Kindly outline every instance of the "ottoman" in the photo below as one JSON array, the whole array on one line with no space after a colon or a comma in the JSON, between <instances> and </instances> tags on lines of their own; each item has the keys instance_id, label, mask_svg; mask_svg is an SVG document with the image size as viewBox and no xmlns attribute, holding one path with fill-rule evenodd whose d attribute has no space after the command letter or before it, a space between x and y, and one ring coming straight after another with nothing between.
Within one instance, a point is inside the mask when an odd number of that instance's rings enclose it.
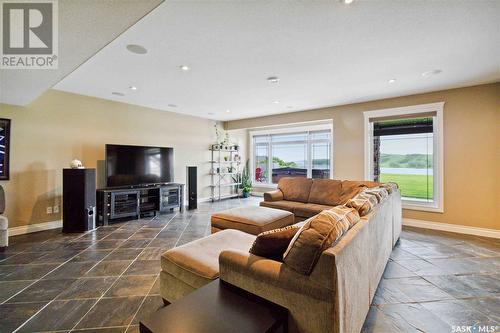
<instances>
[{"instance_id":1,"label":"ottoman","mask_svg":"<svg viewBox=\"0 0 500 333\"><path fill-rule=\"evenodd\" d=\"M255 206L249 207L240 207L227 210L216 213L211 216L211 229L213 233L226 229L236 229L250 234L257 235L262 232L291 225L294 223L294 215L292 212L265 207Z\"/></svg>"},{"instance_id":2,"label":"ottoman","mask_svg":"<svg viewBox=\"0 0 500 333\"><path fill-rule=\"evenodd\" d=\"M233 249L248 252L256 237L252 235L236 230L225 230L169 250L164 253L161 258L160 287L160 293L164 301L171 303L179 299L193 291L211 282L219 277L219 255L222 251Z\"/></svg>"}]
</instances>

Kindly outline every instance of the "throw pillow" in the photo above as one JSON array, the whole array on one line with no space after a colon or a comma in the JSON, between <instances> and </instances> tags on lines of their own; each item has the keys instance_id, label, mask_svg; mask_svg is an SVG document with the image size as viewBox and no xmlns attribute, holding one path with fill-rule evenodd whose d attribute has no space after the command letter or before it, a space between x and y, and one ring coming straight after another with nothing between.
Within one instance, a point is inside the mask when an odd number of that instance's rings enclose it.
<instances>
[{"instance_id":1,"label":"throw pillow","mask_svg":"<svg viewBox=\"0 0 500 333\"><path fill-rule=\"evenodd\" d=\"M329 210L325 210L313 217L307 220L306 222L295 235L288 247L283 257L284 263L291 268L299 273L307 275L311 273L322 252L332 245L353 225L359 221L359 215L355 210L346 207L338 206Z\"/></svg>"},{"instance_id":2,"label":"throw pillow","mask_svg":"<svg viewBox=\"0 0 500 333\"><path fill-rule=\"evenodd\" d=\"M382 187L377 187L375 188L370 188L363 191L366 193L371 194L376 196L377 200L379 203L384 199L389 196L389 194L386 188Z\"/></svg>"},{"instance_id":3,"label":"throw pillow","mask_svg":"<svg viewBox=\"0 0 500 333\"><path fill-rule=\"evenodd\" d=\"M257 235L257 237L249 251L252 254L275 260L279 261L283 261L283 255L287 248L290 242L294 236L301 227L295 226L288 226L281 228L263 232Z\"/></svg>"},{"instance_id":4,"label":"throw pillow","mask_svg":"<svg viewBox=\"0 0 500 333\"><path fill-rule=\"evenodd\" d=\"M383 183L379 186L384 188L389 192L387 193L391 194L399 188L398 184L393 182L389 182L387 183Z\"/></svg>"},{"instance_id":5,"label":"throw pillow","mask_svg":"<svg viewBox=\"0 0 500 333\"><path fill-rule=\"evenodd\" d=\"M345 232L353 226L360 220L360 216L358 212L353 208L348 207L340 205L332 208L328 210L325 210L325 212L333 217L335 221L342 224L347 226L347 230L343 231Z\"/></svg>"},{"instance_id":6,"label":"throw pillow","mask_svg":"<svg viewBox=\"0 0 500 333\"><path fill-rule=\"evenodd\" d=\"M358 212L360 216L364 216L368 214L378 202L376 196L365 192L363 191L357 195L353 198L348 200L345 206L356 209Z\"/></svg>"}]
</instances>

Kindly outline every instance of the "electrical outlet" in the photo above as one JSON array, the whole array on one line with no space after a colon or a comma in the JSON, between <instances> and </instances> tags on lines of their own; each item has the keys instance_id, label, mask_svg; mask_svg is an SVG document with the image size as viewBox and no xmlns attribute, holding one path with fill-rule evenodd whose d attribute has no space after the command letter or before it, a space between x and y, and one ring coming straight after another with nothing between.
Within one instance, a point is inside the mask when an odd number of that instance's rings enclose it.
<instances>
[{"instance_id":1,"label":"electrical outlet","mask_svg":"<svg viewBox=\"0 0 500 333\"><path fill-rule=\"evenodd\" d=\"M53 212L52 206L48 206L50 207L46 207L46 214L52 214Z\"/></svg>"},{"instance_id":2,"label":"electrical outlet","mask_svg":"<svg viewBox=\"0 0 500 333\"><path fill-rule=\"evenodd\" d=\"M60 206L57 205L53 206L53 213L59 213L59 207Z\"/></svg>"}]
</instances>

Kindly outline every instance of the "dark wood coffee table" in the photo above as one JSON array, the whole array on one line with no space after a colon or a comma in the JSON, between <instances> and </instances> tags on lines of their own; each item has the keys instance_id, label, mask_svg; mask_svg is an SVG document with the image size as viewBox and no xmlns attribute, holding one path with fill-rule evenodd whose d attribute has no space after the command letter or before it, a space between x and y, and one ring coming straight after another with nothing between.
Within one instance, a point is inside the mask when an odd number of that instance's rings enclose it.
<instances>
[{"instance_id":1,"label":"dark wood coffee table","mask_svg":"<svg viewBox=\"0 0 500 333\"><path fill-rule=\"evenodd\" d=\"M179 333L211 333L238 332L242 333L271 332L287 332L287 325L288 313L287 309L217 279L203 287L198 289L185 297L157 311L149 317L140 321L140 333L168 333L172 332Z\"/></svg>"}]
</instances>

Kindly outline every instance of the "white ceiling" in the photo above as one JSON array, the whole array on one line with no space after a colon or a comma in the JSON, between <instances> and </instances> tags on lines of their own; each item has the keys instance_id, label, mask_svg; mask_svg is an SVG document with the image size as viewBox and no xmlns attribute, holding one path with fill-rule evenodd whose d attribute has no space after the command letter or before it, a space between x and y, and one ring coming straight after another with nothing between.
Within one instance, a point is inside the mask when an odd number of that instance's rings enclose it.
<instances>
[{"instance_id":1,"label":"white ceiling","mask_svg":"<svg viewBox=\"0 0 500 333\"><path fill-rule=\"evenodd\" d=\"M28 104L67 75L108 43L158 5L164 0L142 0L134 1L112 0L58 0L59 46L59 65L57 70L22 70L4 69L0 70L0 103L22 105ZM6 1L0 0L0 4Z\"/></svg>"},{"instance_id":2,"label":"white ceiling","mask_svg":"<svg viewBox=\"0 0 500 333\"><path fill-rule=\"evenodd\" d=\"M56 89L160 109L220 120L238 119L377 99L500 81L500 1L356 1L350 6L336 0L311 2L267 1L208 1L202 2L180 1L166 1L112 42L58 84ZM132 54L126 50L126 44L142 44L150 51L145 55ZM422 71L441 69L441 74L423 78ZM270 84L265 79L270 76L279 76L279 84ZM190 65L191 71L181 71L179 65ZM113 91L125 93L123 97L111 95ZM138 86L138 91L129 90L130 85ZM394 84L387 83L392 77L398 79Z\"/></svg>"}]
</instances>

